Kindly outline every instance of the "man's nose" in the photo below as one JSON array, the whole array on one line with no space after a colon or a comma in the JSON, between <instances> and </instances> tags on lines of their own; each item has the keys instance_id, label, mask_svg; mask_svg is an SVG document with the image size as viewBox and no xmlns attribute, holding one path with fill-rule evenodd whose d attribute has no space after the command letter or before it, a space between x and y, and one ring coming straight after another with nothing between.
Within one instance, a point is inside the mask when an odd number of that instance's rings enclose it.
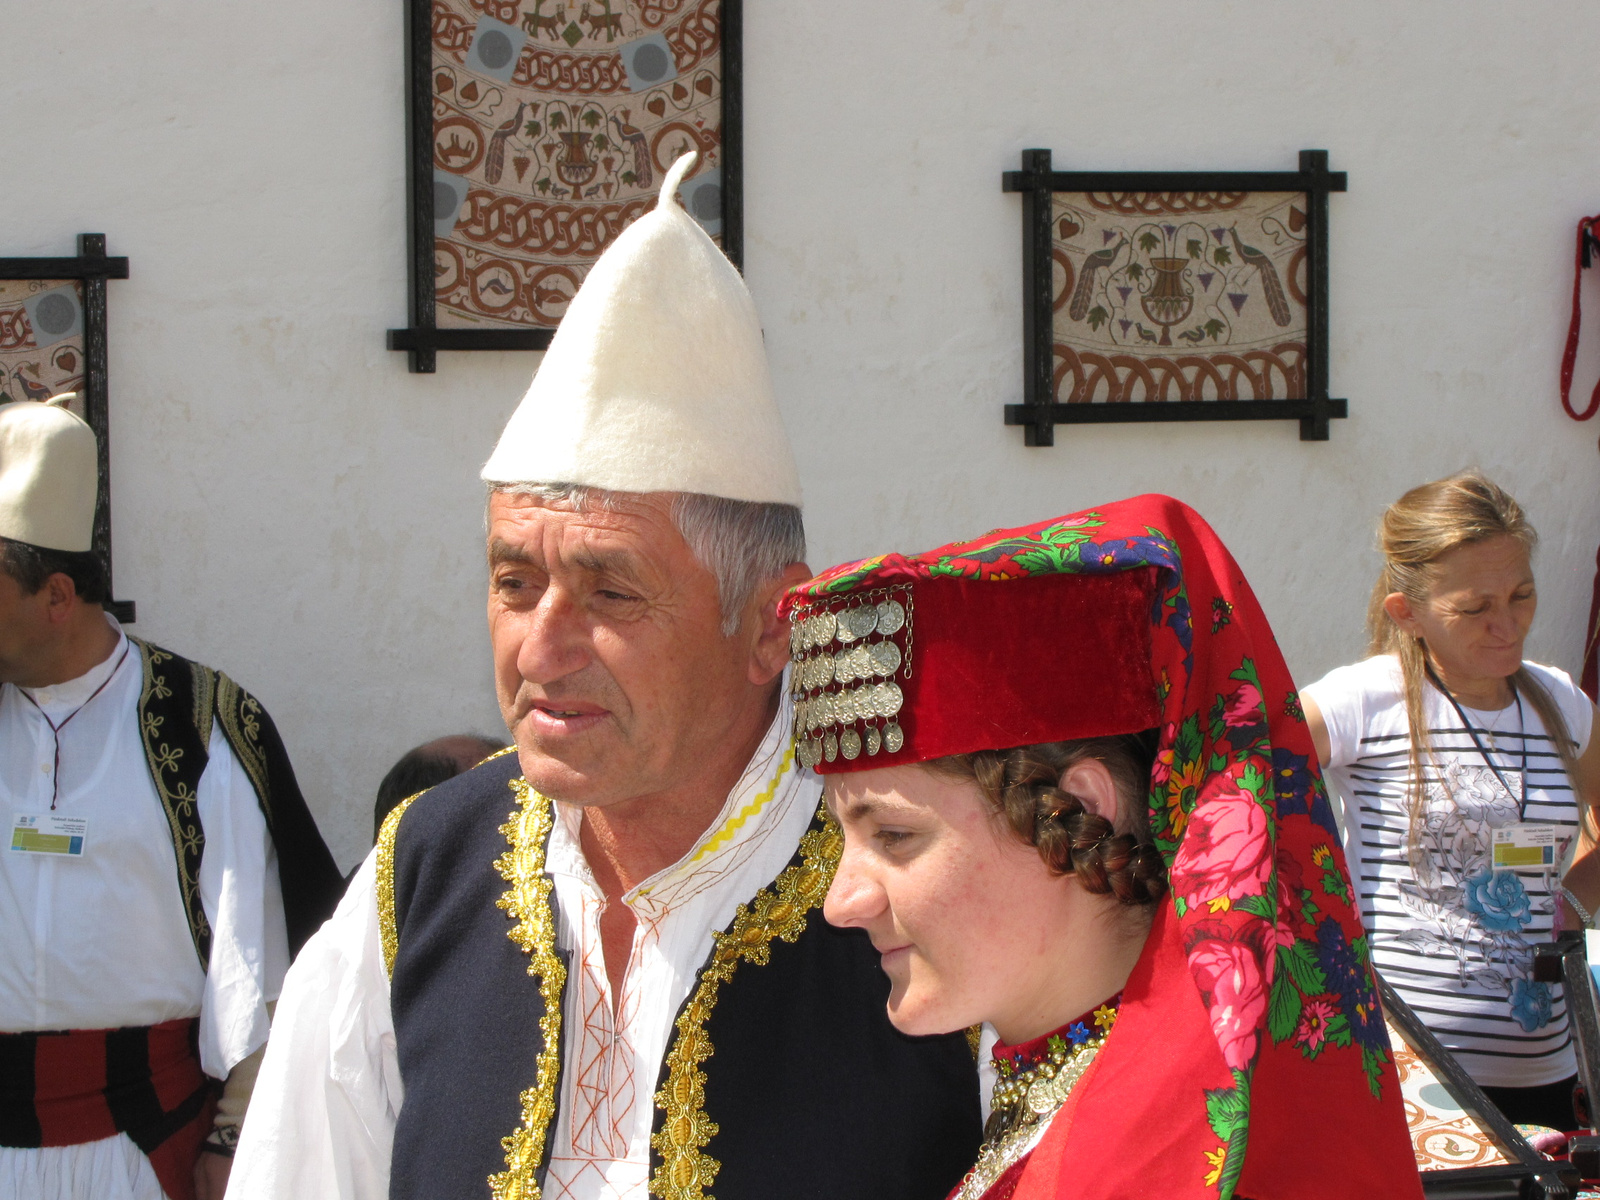
<instances>
[{"instance_id":1,"label":"man's nose","mask_svg":"<svg viewBox=\"0 0 1600 1200\"><path fill-rule=\"evenodd\" d=\"M839 928L864 927L886 908L886 897L881 886L860 861L860 857L847 843L824 902L824 917L831 924Z\"/></svg>"},{"instance_id":2,"label":"man's nose","mask_svg":"<svg viewBox=\"0 0 1600 1200\"><path fill-rule=\"evenodd\" d=\"M547 685L577 672L587 665L591 657L589 629L581 610L562 588L547 587L525 625L517 659L518 673L529 683Z\"/></svg>"}]
</instances>

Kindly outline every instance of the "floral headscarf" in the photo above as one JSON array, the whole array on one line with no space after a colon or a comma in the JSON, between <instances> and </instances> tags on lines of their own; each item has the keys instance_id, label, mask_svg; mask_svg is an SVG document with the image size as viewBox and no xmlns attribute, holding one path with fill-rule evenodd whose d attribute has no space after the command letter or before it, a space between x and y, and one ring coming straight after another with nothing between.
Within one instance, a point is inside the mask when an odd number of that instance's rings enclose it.
<instances>
[{"instance_id":1,"label":"floral headscarf","mask_svg":"<svg viewBox=\"0 0 1600 1200\"><path fill-rule=\"evenodd\" d=\"M885 766L892 743L873 731L893 706L901 760L1111 732L1068 714L1039 737L1038 704L1016 708L1030 726L1024 738L975 717L967 745L926 723L930 745L919 748L916 718L935 711L940 640L973 642L1007 627L1006 606L1030 593L1031 648L1066 694L1093 672L1119 677L1133 693L1152 692L1127 710L1154 714L1162 729L1149 794L1151 825L1171 882L1098 1063L1075 1095L1070 1121L1056 1121L1034 1154L1018 1195L1286 1200L1422 1195L1364 934L1298 694L1260 607L1229 552L1199 515L1177 500L1152 494L911 556L887 555L837 567L789 593L784 608L795 622L797 662L822 632L849 619L840 605L858 596L867 606L897 595L914 628L917 679L825 692L801 687L801 742L821 772ZM1037 617L1038 589L1010 581L1141 572L1153 580L1136 621L1149 661L1134 646L1087 644L1070 618L1052 624ZM938 595L958 593L972 619L930 629ZM825 728L830 747L854 746L855 755L821 754L815 732ZM1083 587L1063 578L1054 593L1064 606ZM872 662L849 659L853 679Z\"/></svg>"}]
</instances>

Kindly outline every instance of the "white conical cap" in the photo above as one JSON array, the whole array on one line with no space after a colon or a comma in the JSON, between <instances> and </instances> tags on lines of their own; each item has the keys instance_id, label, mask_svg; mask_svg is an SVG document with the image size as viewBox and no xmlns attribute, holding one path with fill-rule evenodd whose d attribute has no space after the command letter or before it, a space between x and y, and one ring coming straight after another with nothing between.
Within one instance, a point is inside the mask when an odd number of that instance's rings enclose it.
<instances>
[{"instance_id":1,"label":"white conical cap","mask_svg":"<svg viewBox=\"0 0 1600 1200\"><path fill-rule=\"evenodd\" d=\"M56 397L51 402L21 401L0 405L0 537L58 551L85 552L91 549L98 483L97 447L93 432L85 422L62 406L70 396Z\"/></svg>"},{"instance_id":2,"label":"white conical cap","mask_svg":"<svg viewBox=\"0 0 1600 1200\"><path fill-rule=\"evenodd\" d=\"M513 414L481 476L494 484L563 482L632 493L694 492L738 500L800 505L801 493L793 455L772 392L759 321L752 299L736 269L675 199L677 187L696 156L691 151L671 165L655 208L628 227L597 261L572 301L522 402Z\"/></svg>"}]
</instances>

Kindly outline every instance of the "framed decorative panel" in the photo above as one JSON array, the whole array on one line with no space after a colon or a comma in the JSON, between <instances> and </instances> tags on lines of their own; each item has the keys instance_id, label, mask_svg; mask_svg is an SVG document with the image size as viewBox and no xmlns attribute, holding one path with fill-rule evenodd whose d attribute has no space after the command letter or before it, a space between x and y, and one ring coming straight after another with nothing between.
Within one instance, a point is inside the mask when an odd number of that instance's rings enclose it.
<instances>
[{"instance_id":1,"label":"framed decorative panel","mask_svg":"<svg viewBox=\"0 0 1600 1200\"><path fill-rule=\"evenodd\" d=\"M1346 400L1328 397L1327 282L1328 194L1346 189L1346 174L1329 172L1326 151L1302 151L1298 172L1054 172L1050 150L1025 150L1021 170L1003 173L1003 189L1023 195L1025 360L1024 403L1005 406L1006 424L1024 426L1027 446L1052 445L1055 424L1179 420L1300 419L1303 440L1327 440L1330 418L1347 416Z\"/></svg>"},{"instance_id":2,"label":"framed decorative panel","mask_svg":"<svg viewBox=\"0 0 1600 1200\"><path fill-rule=\"evenodd\" d=\"M408 352L412 372L434 372L437 350L544 349L588 269L621 230L652 206L667 166L687 149L700 155L680 194L686 207L739 267L742 257L740 60L741 0L408 0L409 328L388 331L388 348Z\"/></svg>"},{"instance_id":3,"label":"framed decorative panel","mask_svg":"<svg viewBox=\"0 0 1600 1200\"><path fill-rule=\"evenodd\" d=\"M77 258L0 258L0 402L43 401L66 392L78 393L69 407L92 427L98 444L99 480L93 546L104 562L108 586L112 586L108 403L107 302L106 280L128 278L128 258L107 256L105 234L79 234ZM136 612L133 601L111 601L106 607L123 623L132 623Z\"/></svg>"}]
</instances>

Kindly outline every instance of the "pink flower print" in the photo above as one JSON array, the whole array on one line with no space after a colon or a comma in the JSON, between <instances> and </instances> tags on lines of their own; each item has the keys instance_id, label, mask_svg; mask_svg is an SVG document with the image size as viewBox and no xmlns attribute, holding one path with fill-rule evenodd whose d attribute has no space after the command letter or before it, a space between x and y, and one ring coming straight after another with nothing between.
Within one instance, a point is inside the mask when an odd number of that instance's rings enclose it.
<instances>
[{"instance_id":1,"label":"pink flower print","mask_svg":"<svg viewBox=\"0 0 1600 1200\"><path fill-rule=\"evenodd\" d=\"M1256 1052L1259 1027L1265 1014L1268 998L1260 962L1254 949L1244 942L1208 939L1198 942L1188 953L1188 963L1208 1010L1210 1024L1229 1070L1242 1070L1248 1067Z\"/></svg>"},{"instance_id":2,"label":"pink flower print","mask_svg":"<svg viewBox=\"0 0 1600 1200\"><path fill-rule=\"evenodd\" d=\"M1303 1046L1314 1055L1325 1040L1329 1023L1336 1014L1336 1008L1327 999L1317 998L1306 1001L1294 1037L1294 1045Z\"/></svg>"},{"instance_id":3,"label":"pink flower print","mask_svg":"<svg viewBox=\"0 0 1600 1200\"><path fill-rule=\"evenodd\" d=\"M1174 861L1171 873L1172 889L1192 907L1225 898L1230 902L1246 896L1264 894L1270 879L1272 862L1268 816L1258 802L1247 792L1231 791L1204 797L1190 815L1188 831Z\"/></svg>"},{"instance_id":4,"label":"pink flower print","mask_svg":"<svg viewBox=\"0 0 1600 1200\"><path fill-rule=\"evenodd\" d=\"M1231 727L1252 726L1262 724L1262 698L1258 689L1252 684L1244 683L1227 699L1224 708L1224 718L1227 725Z\"/></svg>"}]
</instances>

